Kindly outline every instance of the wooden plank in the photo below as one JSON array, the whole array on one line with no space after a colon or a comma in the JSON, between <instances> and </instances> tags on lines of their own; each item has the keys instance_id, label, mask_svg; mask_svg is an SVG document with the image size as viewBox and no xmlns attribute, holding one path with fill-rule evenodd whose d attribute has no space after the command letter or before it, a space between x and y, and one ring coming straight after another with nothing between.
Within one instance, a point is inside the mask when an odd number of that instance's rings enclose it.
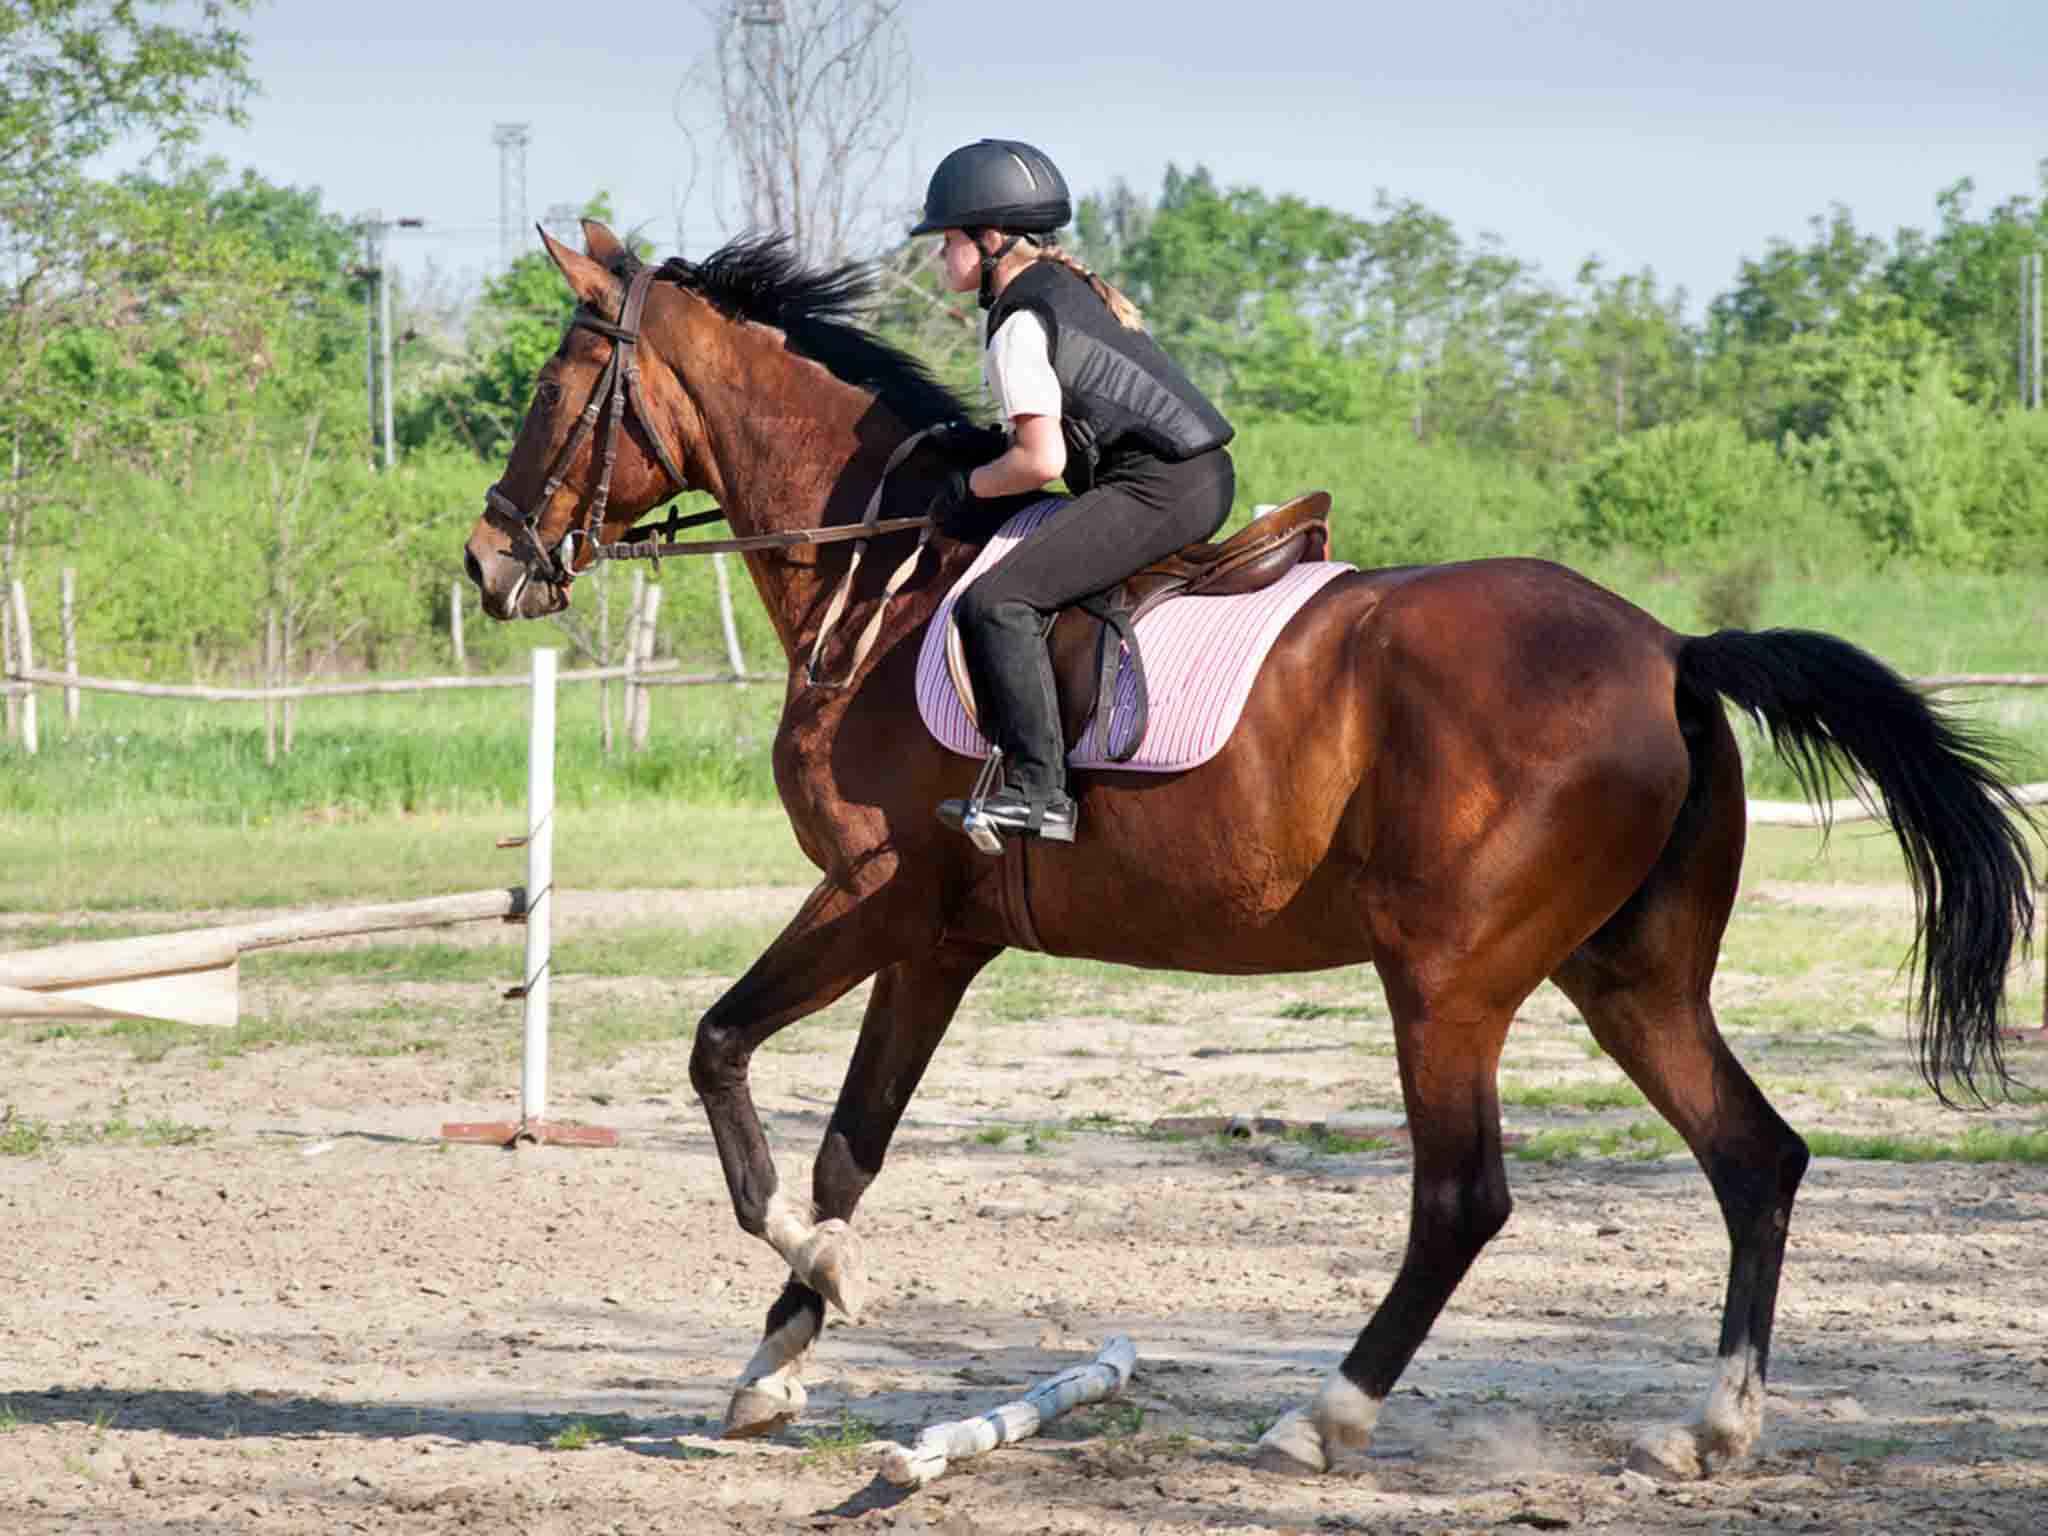
<instances>
[{"instance_id":1,"label":"wooden plank","mask_svg":"<svg viewBox=\"0 0 2048 1536\"><path fill-rule=\"evenodd\" d=\"M87 984L45 992L0 985L0 1017L94 1021L134 1019L164 1021L198 1027L233 1028L238 1022L238 968L232 959L225 966L136 980Z\"/></svg>"},{"instance_id":2,"label":"wooden plank","mask_svg":"<svg viewBox=\"0 0 2048 1536\"><path fill-rule=\"evenodd\" d=\"M1818 827L1823 824L1822 812L1806 802L1793 802L1750 800L1747 804L1748 820L1754 825ZM1876 819L1872 811L1860 801L1853 799L1838 799L1830 803L1826 819L1829 824L1839 825ZM2022 805L2048 804L2048 781L2013 786L2012 795Z\"/></svg>"},{"instance_id":3,"label":"wooden plank","mask_svg":"<svg viewBox=\"0 0 2048 1536\"><path fill-rule=\"evenodd\" d=\"M89 942L0 955L0 986L37 991L158 978L231 966L239 953L233 940L208 930L142 936L137 938Z\"/></svg>"},{"instance_id":4,"label":"wooden plank","mask_svg":"<svg viewBox=\"0 0 2048 1536\"><path fill-rule=\"evenodd\" d=\"M138 697L211 702L245 702L403 694L474 689L529 688L529 676L439 677L336 684L310 684L273 688L208 687L149 683L32 669L14 674L23 681L10 685L13 692L27 692L28 685L73 686L83 691ZM785 682L782 674L757 674L738 680L722 672L670 678L660 675L680 672L681 662L673 659L639 665L636 683L660 682L672 686L700 686L728 684L738 681ZM618 680L629 675L625 666L564 670L557 675L560 683Z\"/></svg>"},{"instance_id":5,"label":"wooden plank","mask_svg":"<svg viewBox=\"0 0 2048 1536\"><path fill-rule=\"evenodd\" d=\"M288 944L393 930L524 916L524 888L515 887L404 902L296 913L253 923L63 946L0 955L0 985L37 990L167 976L231 964L240 953Z\"/></svg>"}]
</instances>

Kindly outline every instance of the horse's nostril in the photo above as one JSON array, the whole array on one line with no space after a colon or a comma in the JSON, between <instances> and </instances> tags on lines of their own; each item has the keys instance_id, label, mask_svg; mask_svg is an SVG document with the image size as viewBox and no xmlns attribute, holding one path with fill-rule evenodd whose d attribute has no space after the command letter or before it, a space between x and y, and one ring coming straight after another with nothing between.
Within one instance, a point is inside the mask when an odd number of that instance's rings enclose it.
<instances>
[{"instance_id":1,"label":"horse's nostril","mask_svg":"<svg viewBox=\"0 0 2048 1536\"><path fill-rule=\"evenodd\" d=\"M465 549L463 564L465 572L474 585L481 589L482 585L482 575L480 565L473 552Z\"/></svg>"}]
</instances>

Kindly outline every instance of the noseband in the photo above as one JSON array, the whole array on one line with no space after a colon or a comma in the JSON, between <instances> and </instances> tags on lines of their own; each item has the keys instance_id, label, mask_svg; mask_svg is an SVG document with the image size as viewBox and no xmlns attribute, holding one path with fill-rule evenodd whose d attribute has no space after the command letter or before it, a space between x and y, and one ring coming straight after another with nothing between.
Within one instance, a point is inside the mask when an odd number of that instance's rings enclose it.
<instances>
[{"instance_id":1,"label":"noseband","mask_svg":"<svg viewBox=\"0 0 2048 1536\"><path fill-rule=\"evenodd\" d=\"M571 436L553 462L539 497L524 509L495 484L486 491L487 512L506 522L522 548L519 555L534 575L554 586L567 588L574 579L575 540L594 546L601 532L623 416L629 401L655 454L678 494L686 487L685 477L660 435L642 394L637 356L641 318L656 271L644 267L631 278L619 321L615 324L580 303L571 318L570 329L585 328L613 339L613 352ZM581 526L570 527L552 550L542 544L539 531L540 520L608 403L609 415L603 440L600 475Z\"/></svg>"}]
</instances>

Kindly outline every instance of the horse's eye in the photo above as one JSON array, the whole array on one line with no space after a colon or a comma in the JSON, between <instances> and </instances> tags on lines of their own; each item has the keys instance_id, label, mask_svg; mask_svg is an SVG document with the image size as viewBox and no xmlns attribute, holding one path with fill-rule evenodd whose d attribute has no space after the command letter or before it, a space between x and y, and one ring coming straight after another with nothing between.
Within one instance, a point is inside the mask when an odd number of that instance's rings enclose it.
<instances>
[{"instance_id":1,"label":"horse's eye","mask_svg":"<svg viewBox=\"0 0 2048 1536\"><path fill-rule=\"evenodd\" d=\"M558 402L561 393L559 385L552 382L541 382L536 386L535 397L537 403L545 407L552 407Z\"/></svg>"}]
</instances>

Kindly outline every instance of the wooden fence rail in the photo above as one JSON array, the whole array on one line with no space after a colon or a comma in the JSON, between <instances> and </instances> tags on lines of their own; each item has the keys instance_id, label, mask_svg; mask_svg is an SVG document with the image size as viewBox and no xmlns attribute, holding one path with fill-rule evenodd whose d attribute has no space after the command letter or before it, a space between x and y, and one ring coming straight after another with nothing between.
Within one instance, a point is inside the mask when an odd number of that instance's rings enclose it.
<instances>
[{"instance_id":1,"label":"wooden fence rail","mask_svg":"<svg viewBox=\"0 0 2048 1536\"><path fill-rule=\"evenodd\" d=\"M530 679L523 675L498 675L478 677L447 676L365 682L259 688L158 684L32 669L15 673L16 681L5 684L10 691L29 692L33 685L76 687L79 691L205 702L260 702L457 690L530 687ZM678 664L654 662L632 669L622 666L561 671L557 680L564 683L618 680L632 675L640 686L710 686L784 681L779 675L714 673L674 675Z\"/></svg>"}]
</instances>

